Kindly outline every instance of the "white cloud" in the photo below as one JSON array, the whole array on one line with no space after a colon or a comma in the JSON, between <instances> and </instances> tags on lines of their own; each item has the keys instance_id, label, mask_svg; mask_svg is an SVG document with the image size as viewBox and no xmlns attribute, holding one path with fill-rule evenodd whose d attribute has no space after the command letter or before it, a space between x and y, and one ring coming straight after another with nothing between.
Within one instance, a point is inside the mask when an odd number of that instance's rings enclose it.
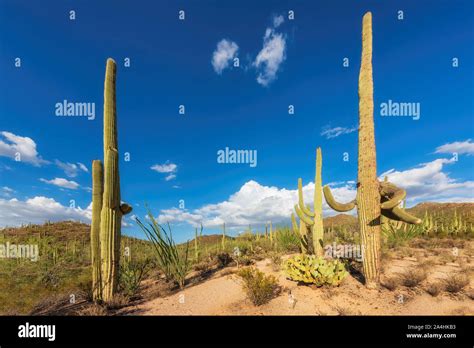
<instances>
[{"instance_id":1,"label":"white cloud","mask_svg":"<svg viewBox=\"0 0 474 348\"><path fill-rule=\"evenodd\" d=\"M332 128L328 127L324 127L321 132L320 135L324 136L328 139L334 138L339 136L342 135L351 133L357 131L358 128L356 127L349 128L345 127L336 127Z\"/></svg>"},{"instance_id":2,"label":"white cloud","mask_svg":"<svg viewBox=\"0 0 474 348\"><path fill-rule=\"evenodd\" d=\"M170 174L165 177L165 181L169 181L175 179L176 177L176 175L174 174Z\"/></svg>"},{"instance_id":3,"label":"white cloud","mask_svg":"<svg viewBox=\"0 0 474 348\"><path fill-rule=\"evenodd\" d=\"M39 180L48 184L54 185L60 187L70 189L76 189L80 186L77 182L68 180L63 178L55 178L51 180L48 180L41 178Z\"/></svg>"},{"instance_id":4,"label":"white cloud","mask_svg":"<svg viewBox=\"0 0 474 348\"><path fill-rule=\"evenodd\" d=\"M474 143L470 141L472 140L470 139L469 139L465 141L459 141L451 143L447 143L436 148L435 154L436 153L444 153L453 154L451 153L466 154L470 155L474 154Z\"/></svg>"},{"instance_id":5,"label":"white cloud","mask_svg":"<svg viewBox=\"0 0 474 348\"><path fill-rule=\"evenodd\" d=\"M12 193L15 192L14 190L9 187L5 186L4 186L0 188L0 195L4 197L11 197Z\"/></svg>"},{"instance_id":6,"label":"white cloud","mask_svg":"<svg viewBox=\"0 0 474 348\"><path fill-rule=\"evenodd\" d=\"M156 171L160 173L175 173L177 170L177 165L173 163L166 162L165 164L156 164L151 167L151 169Z\"/></svg>"},{"instance_id":7,"label":"white cloud","mask_svg":"<svg viewBox=\"0 0 474 348\"><path fill-rule=\"evenodd\" d=\"M88 171L87 167L83 164L79 162L77 164L65 162L63 162L59 160L55 160L55 164L61 169L63 170L68 177L76 177L81 169L83 172L88 172Z\"/></svg>"},{"instance_id":8,"label":"white cloud","mask_svg":"<svg viewBox=\"0 0 474 348\"><path fill-rule=\"evenodd\" d=\"M83 163L79 162L77 164L82 171L83 169L83 171L88 173L89 171L87 167L87 165L86 167Z\"/></svg>"},{"instance_id":9,"label":"white cloud","mask_svg":"<svg viewBox=\"0 0 474 348\"><path fill-rule=\"evenodd\" d=\"M57 221L72 220L84 222L90 222L91 218L91 204L85 209L81 209L80 207L74 208L67 207L62 205L53 199L42 196L38 196L33 198L22 201L15 199L5 200L7 199L0 199L0 226L17 226L30 223L39 224L49 221Z\"/></svg>"},{"instance_id":10,"label":"white cloud","mask_svg":"<svg viewBox=\"0 0 474 348\"><path fill-rule=\"evenodd\" d=\"M42 159L37 152L36 145L35 141L28 137L24 137L16 135L10 132L2 131L0 134L0 156L8 157L16 160L19 156L19 161L29 163L35 166L41 166L39 165L50 163L47 161Z\"/></svg>"},{"instance_id":11,"label":"white cloud","mask_svg":"<svg viewBox=\"0 0 474 348\"><path fill-rule=\"evenodd\" d=\"M158 217L159 223L174 222L187 222L194 226L198 226L202 223L205 227L216 227L225 222L227 227L232 227L264 224L269 221L276 223L281 222L288 222L291 214L298 199L297 189L291 190L270 186L264 186L252 180L244 184L239 191L230 196L228 200L215 204L208 204L192 211L185 210L174 208L162 210ZM345 186L334 188L333 193L336 198L342 201L349 201L355 198L355 191L352 185L345 185ZM314 192L314 183L310 183L303 187L303 193L308 204L311 203ZM325 202L323 202L323 213L326 215L334 215L337 213L329 209Z\"/></svg>"},{"instance_id":12,"label":"white cloud","mask_svg":"<svg viewBox=\"0 0 474 348\"><path fill-rule=\"evenodd\" d=\"M414 168L403 171L398 171L392 169L380 175L379 180L383 180L386 175L388 180L407 190L407 200L410 201L451 201L451 199L471 201L474 196L474 181L461 181L451 178L447 174L443 172L443 167L457 162L453 159L437 159L430 162L421 164Z\"/></svg>"},{"instance_id":13,"label":"white cloud","mask_svg":"<svg viewBox=\"0 0 474 348\"><path fill-rule=\"evenodd\" d=\"M169 161L165 162L167 163L161 164L156 164L151 167L151 169L160 173L167 174L165 178L164 177L165 181L169 181L175 179L178 168L178 166L177 165L173 163L169 163Z\"/></svg>"},{"instance_id":14,"label":"white cloud","mask_svg":"<svg viewBox=\"0 0 474 348\"><path fill-rule=\"evenodd\" d=\"M267 28L263 40L263 47L257 56L253 64L256 68L258 72L257 81L260 84L267 87L271 82L275 80L278 71L281 64L286 58L286 39L284 35L276 32L274 28Z\"/></svg>"},{"instance_id":15,"label":"white cloud","mask_svg":"<svg viewBox=\"0 0 474 348\"><path fill-rule=\"evenodd\" d=\"M238 45L234 42L226 39L222 39L222 40L218 42L216 49L213 53L212 60L211 62L214 69L217 74L222 74L223 70L228 69L229 64L237 55L238 49L239 49Z\"/></svg>"},{"instance_id":16,"label":"white cloud","mask_svg":"<svg viewBox=\"0 0 474 348\"><path fill-rule=\"evenodd\" d=\"M281 15L277 16L276 15L273 19L273 26L274 28L278 28L280 25L284 23L284 17Z\"/></svg>"}]
</instances>

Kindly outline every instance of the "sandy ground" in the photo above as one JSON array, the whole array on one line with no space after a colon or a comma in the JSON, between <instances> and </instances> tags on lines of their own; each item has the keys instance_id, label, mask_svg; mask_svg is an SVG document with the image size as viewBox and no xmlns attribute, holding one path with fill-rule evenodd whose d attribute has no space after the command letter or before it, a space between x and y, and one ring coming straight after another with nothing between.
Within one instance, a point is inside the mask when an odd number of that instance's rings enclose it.
<instances>
[{"instance_id":1,"label":"sandy ground","mask_svg":"<svg viewBox=\"0 0 474 348\"><path fill-rule=\"evenodd\" d=\"M234 274L236 267L230 267L220 270L204 281L167 296L158 297L127 308L121 313L132 315L474 315L474 301L465 294L473 292L473 280L462 293L454 294L443 292L434 298L424 290L428 284L445 278L449 273L462 271L460 265L453 263L447 263L430 265L427 279L416 288L398 287L392 291L382 287L377 290L367 290L354 276L348 276L339 287L323 288L301 285L286 279L281 271L274 270L268 259L255 263L255 266L266 273L276 276L282 288L281 293L267 304L257 307L248 300L242 287L240 278ZM409 267L418 265L418 261L411 257L401 257L391 260L385 268L384 277L390 277L405 270Z\"/></svg>"}]
</instances>

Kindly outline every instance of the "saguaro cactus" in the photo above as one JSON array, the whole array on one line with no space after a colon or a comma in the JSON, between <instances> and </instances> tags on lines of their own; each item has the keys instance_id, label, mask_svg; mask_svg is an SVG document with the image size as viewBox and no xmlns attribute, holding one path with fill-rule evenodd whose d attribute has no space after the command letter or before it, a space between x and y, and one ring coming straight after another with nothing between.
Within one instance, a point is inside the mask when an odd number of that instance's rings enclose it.
<instances>
[{"instance_id":1,"label":"saguaro cactus","mask_svg":"<svg viewBox=\"0 0 474 348\"><path fill-rule=\"evenodd\" d=\"M421 220L409 214L399 207L400 203L406 196L406 192L388 181L378 182L376 171L376 154L373 115L373 89L372 66L372 14L368 11L363 18L362 45L362 54L359 78L359 117L358 170L357 193L356 199L350 203L342 204L335 201L328 186L324 186L324 195L329 206L336 211L344 212L353 209L357 204L359 225L363 247L363 268L367 288L373 288L378 285L380 274L380 225L381 215L393 220L402 221L413 224L420 224Z\"/></svg>"},{"instance_id":2,"label":"saguaro cactus","mask_svg":"<svg viewBox=\"0 0 474 348\"><path fill-rule=\"evenodd\" d=\"M109 58L107 62L104 89L104 127L103 131L104 149L104 168L102 176L102 166L99 160L93 161L93 222L91 228L91 247L95 256L93 263L93 274L98 271L97 258L97 253L100 249L100 282L97 275L93 277L93 288L98 289L95 298L107 302L111 300L117 288L118 283L120 251L121 227L122 216L129 213L132 209L128 204L121 204L118 153L115 86L116 82L116 66L115 61ZM97 225L100 226L99 238L97 238ZM99 207L101 203L100 216L99 218Z\"/></svg>"},{"instance_id":3,"label":"saguaro cactus","mask_svg":"<svg viewBox=\"0 0 474 348\"><path fill-rule=\"evenodd\" d=\"M104 184L103 183L103 167L100 160L94 160L92 163L92 176L93 180L92 189L92 210L91 233L91 257L92 269L93 299L97 301L101 300L102 291L101 288L101 267L100 265L101 261L100 254L101 256L100 247L100 217L102 206L102 200Z\"/></svg>"},{"instance_id":4,"label":"saguaro cactus","mask_svg":"<svg viewBox=\"0 0 474 348\"><path fill-rule=\"evenodd\" d=\"M311 251L317 256L323 256L323 231L322 208L322 179L321 175L322 169L322 156L321 149L317 147L316 154L315 188L314 191L314 211L312 211L307 207L305 205L303 197L302 182L301 178L298 179L298 186L299 204L295 206L295 210L300 219L300 231L308 246L309 251ZM304 230L308 230L307 226L311 226L312 236L310 238ZM308 244L309 238L312 239L312 249Z\"/></svg>"}]
</instances>

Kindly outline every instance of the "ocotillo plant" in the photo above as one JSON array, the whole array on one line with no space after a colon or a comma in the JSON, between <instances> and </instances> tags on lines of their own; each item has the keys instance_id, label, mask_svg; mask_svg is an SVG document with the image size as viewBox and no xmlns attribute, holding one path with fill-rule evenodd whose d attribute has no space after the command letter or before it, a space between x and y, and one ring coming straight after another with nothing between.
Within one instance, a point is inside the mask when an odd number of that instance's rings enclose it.
<instances>
[{"instance_id":1,"label":"ocotillo plant","mask_svg":"<svg viewBox=\"0 0 474 348\"><path fill-rule=\"evenodd\" d=\"M322 208L322 180L321 176L322 168L322 158L321 149L317 147L316 156L316 170L315 177L314 200L314 209L312 212L304 203L302 185L302 179L298 178L298 186L299 204L295 205L295 210L303 225L303 223L307 226L311 226L312 236L312 245L307 247L318 257L323 256L323 231ZM306 240L310 239L306 235Z\"/></svg>"},{"instance_id":2,"label":"ocotillo plant","mask_svg":"<svg viewBox=\"0 0 474 348\"><path fill-rule=\"evenodd\" d=\"M107 302L112 299L118 285L120 250L121 228L122 216L129 213L132 209L128 204L121 203L118 155L117 122L116 117L116 96L115 92L116 76L116 66L115 61L109 58L107 62L104 86L104 125L103 129L104 153L104 167L99 160L93 161L93 212L91 231L91 249L93 261L93 274L96 273L92 288L96 290L95 299ZM98 273L98 259L100 259L100 283ZM99 238L97 238L97 226L99 226ZM100 258L97 253L100 249Z\"/></svg>"},{"instance_id":3,"label":"ocotillo plant","mask_svg":"<svg viewBox=\"0 0 474 348\"><path fill-rule=\"evenodd\" d=\"M400 202L407 196L405 191L388 182L378 182L376 171L376 154L374 130L373 107L372 48L372 14L368 11L363 18L361 67L359 77L359 120L358 163L357 195L355 200L349 203L341 204L335 201L328 186L324 186L324 195L329 206L334 210L343 212L351 210L357 205L360 232L364 250L363 255L363 269L367 288L374 288L378 285L380 276L380 254L381 250L380 239L380 219L382 215L394 220L414 224L420 224L421 220L409 214L399 207Z\"/></svg>"}]
</instances>

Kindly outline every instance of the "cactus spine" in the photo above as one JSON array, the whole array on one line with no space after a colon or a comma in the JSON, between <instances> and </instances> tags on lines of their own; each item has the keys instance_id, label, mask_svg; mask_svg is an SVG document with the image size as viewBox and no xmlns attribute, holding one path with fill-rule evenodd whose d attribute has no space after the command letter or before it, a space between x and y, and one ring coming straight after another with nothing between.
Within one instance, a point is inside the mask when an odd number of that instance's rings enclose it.
<instances>
[{"instance_id":1,"label":"cactus spine","mask_svg":"<svg viewBox=\"0 0 474 348\"><path fill-rule=\"evenodd\" d=\"M93 161L93 223L91 227L91 249L95 255L95 260L97 260L97 253L100 249L100 278L97 273L92 289L97 289L96 299L108 302L112 299L118 284L121 234L121 224L122 216L129 213L132 209L128 204L121 204L118 153L115 86L116 82L116 66L115 61L109 58L107 62L104 86L104 127L103 131L104 151L104 158L103 175L101 175L102 166L99 160ZM93 265L93 274L98 271L97 261ZM99 225L99 238L97 238L97 225ZM101 202L100 217L98 208ZM96 188L94 196L94 185Z\"/></svg>"},{"instance_id":2,"label":"cactus spine","mask_svg":"<svg viewBox=\"0 0 474 348\"><path fill-rule=\"evenodd\" d=\"M323 231L322 208L322 156L321 149L317 147L316 154L315 187L314 190L314 212L305 206L304 202L302 186L302 179L298 178L298 185L299 205L295 205L295 210L300 219L300 233L306 242L307 246L306 251L311 251L318 257L323 256ZM311 226L312 236L308 236L307 232L309 226ZM312 246L308 245L309 239L312 239Z\"/></svg>"},{"instance_id":3,"label":"cactus spine","mask_svg":"<svg viewBox=\"0 0 474 348\"><path fill-rule=\"evenodd\" d=\"M399 206L406 196L406 192L387 181L378 182L376 172L376 154L373 115L372 43L372 14L368 11L363 18L361 67L359 77L359 126L357 195L354 201L344 204L339 203L334 199L328 186L324 186L324 195L329 206L334 210L344 212L351 210L357 205L360 232L364 250L363 257L363 268L367 288L374 288L378 285L380 276L380 231L381 215L396 221L401 221L412 224L420 224L421 220L411 215Z\"/></svg>"}]
</instances>

